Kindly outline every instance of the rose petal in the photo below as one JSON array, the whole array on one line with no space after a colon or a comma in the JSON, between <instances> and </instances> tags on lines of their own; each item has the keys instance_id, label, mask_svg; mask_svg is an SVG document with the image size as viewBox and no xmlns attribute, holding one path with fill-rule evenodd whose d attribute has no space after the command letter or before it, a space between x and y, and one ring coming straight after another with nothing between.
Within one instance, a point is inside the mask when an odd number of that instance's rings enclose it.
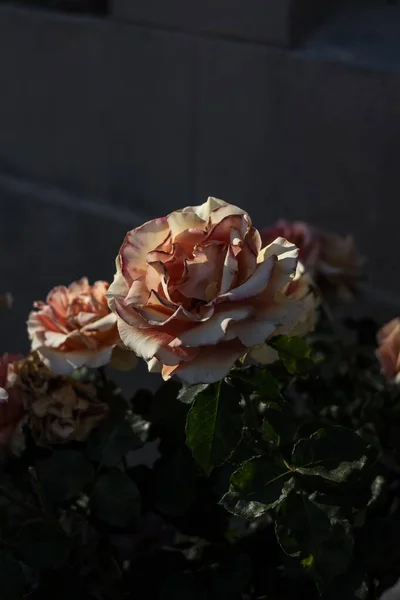
<instances>
[{"instance_id":1,"label":"rose petal","mask_svg":"<svg viewBox=\"0 0 400 600\"><path fill-rule=\"evenodd\" d=\"M229 342L215 346L209 346L201 348L198 356L192 361L182 363L176 367L163 367L162 372L163 377L166 381L173 375L177 375L181 379L189 384L202 383L213 383L219 381L227 374L234 364L236 360L245 354L246 348L239 343Z\"/></svg>"},{"instance_id":2,"label":"rose petal","mask_svg":"<svg viewBox=\"0 0 400 600\"><path fill-rule=\"evenodd\" d=\"M228 300L234 302L252 297L258 295L265 289L269 282L270 277L277 259L275 256L272 256L264 262L258 264L256 269L252 276L240 286L218 297L218 301Z\"/></svg>"},{"instance_id":3,"label":"rose petal","mask_svg":"<svg viewBox=\"0 0 400 600\"><path fill-rule=\"evenodd\" d=\"M169 345L171 347L178 347L182 345L189 347L195 347L216 344L223 340L230 324L235 321L239 321L249 316L252 312L252 307L238 307L236 308L230 308L223 310L206 321L190 329L185 331L175 338Z\"/></svg>"}]
</instances>

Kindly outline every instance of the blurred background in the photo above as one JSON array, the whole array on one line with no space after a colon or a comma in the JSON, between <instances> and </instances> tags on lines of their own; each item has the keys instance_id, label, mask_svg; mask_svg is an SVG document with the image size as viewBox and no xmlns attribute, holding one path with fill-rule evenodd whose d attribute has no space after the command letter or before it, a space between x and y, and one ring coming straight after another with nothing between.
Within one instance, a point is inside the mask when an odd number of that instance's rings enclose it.
<instances>
[{"instance_id":1,"label":"blurred background","mask_svg":"<svg viewBox=\"0 0 400 600\"><path fill-rule=\"evenodd\" d=\"M43 298L53 286L83 277L112 280L114 259L126 231L149 219L186 205L199 204L211 194L247 209L260 229L280 217L305 220L329 230L354 234L361 251L367 256L370 276L367 303L353 309L391 317L400 313L400 288L397 250L400 208L400 3L382 0L100 0L29 0L0 3L0 292L12 291L15 301L13 310L0 312L0 351L27 351L25 320L34 300Z\"/></svg>"}]
</instances>

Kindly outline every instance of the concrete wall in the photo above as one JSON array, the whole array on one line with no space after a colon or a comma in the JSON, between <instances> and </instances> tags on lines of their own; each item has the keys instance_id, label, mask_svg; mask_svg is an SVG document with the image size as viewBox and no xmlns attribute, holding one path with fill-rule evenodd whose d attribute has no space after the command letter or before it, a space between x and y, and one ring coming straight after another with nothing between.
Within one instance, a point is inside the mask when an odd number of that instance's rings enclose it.
<instances>
[{"instance_id":1,"label":"concrete wall","mask_svg":"<svg viewBox=\"0 0 400 600\"><path fill-rule=\"evenodd\" d=\"M374 290L395 310L400 288L395 247L399 218L400 170L397 163L400 149L400 73L362 68L347 61L319 60L305 48L289 51L266 46L144 27L115 21L15 9L0 6L0 172L6 175L0 183L0 291L12 290L17 298L16 310L11 317L0 315L3 340L16 336L18 346L24 338L23 319L32 300L43 297L51 286L87 274L92 278L112 277L114 255L125 231L143 220L185 205L202 202L211 194L248 208L259 227L280 217L305 219L333 230L353 232L368 257ZM50 191L41 203L42 185L66 191L65 202ZM15 189L9 182L30 181L26 189Z\"/></svg>"}]
</instances>

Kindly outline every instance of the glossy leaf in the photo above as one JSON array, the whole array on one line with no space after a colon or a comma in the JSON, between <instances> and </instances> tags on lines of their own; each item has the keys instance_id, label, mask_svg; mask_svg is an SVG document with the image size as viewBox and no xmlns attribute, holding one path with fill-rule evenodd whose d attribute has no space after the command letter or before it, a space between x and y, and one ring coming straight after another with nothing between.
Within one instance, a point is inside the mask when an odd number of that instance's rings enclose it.
<instances>
[{"instance_id":1,"label":"glossy leaf","mask_svg":"<svg viewBox=\"0 0 400 600\"><path fill-rule=\"evenodd\" d=\"M339 483L347 481L353 473L361 470L366 466L370 454L368 446L363 439L352 430L342 427L327 427L319 430L308 438L299 440L293 449L292 462L297 471L305 475L315 475Z\"/></svg>"},{"instance_id":2,"label":"glossy leaf","mask_svg":"<svg viewBox=\"0 0 400 600\"><path fill-rule=\"evenodd\" d=\"M282 460L260 456L251 459L243 463L231 476L229 490L223 497L220 502L227 510L246 519L255 519L269 509L273 508L283 501L291 488L292 472Z\"/></svg>"},{"instance_id":3,"label":"glossy leaf","mask_svg":"<svg viewBox=\"0 0 400 600\"><path fill-rule=\"evenodd\" d=\"M240 398L235 388L220 381L218 385L209 387L197 395L194 403L188 414L186 429L186 442L195 459L208 475L214 467L221 466L230 457L240 441L242 433L242 419L238 406Z\"/></svg>"}]
</instances>

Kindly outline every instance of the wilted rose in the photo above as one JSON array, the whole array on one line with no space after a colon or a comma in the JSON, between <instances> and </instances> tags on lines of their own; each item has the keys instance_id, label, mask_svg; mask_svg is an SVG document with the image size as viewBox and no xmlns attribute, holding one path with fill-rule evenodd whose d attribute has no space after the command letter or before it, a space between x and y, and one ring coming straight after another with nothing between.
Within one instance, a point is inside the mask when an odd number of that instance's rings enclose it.
<instances>
[{"instance_id":1,"label":"wilted rose","mask_svg":"<svg viewBox=\"0 0 400 600\"><path fill-rule=\"evenodd\" d=\"M84 441L90 432L107 415L108 407L97 399L96 389L93 385L80 382L72 378L55 375L41 362L38 353L34 353L18 364L16 385L22 393L27 411L33 436L37 444L43 446L71 441Z\"/></svg>"},{"instance_id":2,"label":"wilted rose","mask_svg":"<svg viewBox=\"0 0 400 600\"><path fill-rule=\"evenodd\" d=\"M111 310L117 315L118 328L123 343L148 362L150 370L161 369L164 380L175 374L189 383L218 381L227 373L234 363L254 346L280 331L284 332L291 329L300 321L304 308L303 301L287 297L285 291L296 270L298 250L294 245L279 237L262 250L259 232L253 227L249 216L244 210L210 197L203 205L178 210L165 217L148 222L127 234L116 261L117 272L107 294Z\"/></svg>"},{"instance_id":3,"label":"wilted rose","mask_svg":"<svg viewBox=\"0 0 400 600\"><path fill-rule=\"evenodd\" d=\"M334 234L320 232L320 252L317 267L317 274L335 288L337 292L343 299L347 299L351 297L356 288L357 283L361 277L364 260L359 253L353 238L350 235L345 237Z\"/></svg>"},{"instance_id":4,"label":"wilted rose","mask_svg":"<svg viewBox=\"0 0 400 600\"><path fill-rule=\"evenodd\" d=\"M15 367L16 362L21 358L19 355L5 354L0 358L0 446L11 446L13 438L19 431L18 427L24 417L25 413L24 406L21 394L15 385L16 378Z\"/></svg>"},{"instance_id":5,"label":"wilted rose","mask_svg":"<svg viewBox=\"0 0 400 600\"><path fill-rule=\"evenodd\" d=\"M8 294L4 294L0 295L0 308L7 308L7 309L11 308L13 300L11 294L7 293Z\"/></svg>"},{"instance_id":6,"label":"wilted rose","mask_svg":"<svg viewBox=\"0 0 400 600\"><path fill-rule=\"evenodd\" d=\"M260 232L263 246L267 245L273 241L278 237L283 237L296 246L299 250L298 258L300 263L302 263L306 271L312 276L314 275L320 252L320 241L318 231L310 225L304 222L298 221L291 222L283 220L279 220L272 226L266 228Z\"/></svg>"},{"instance_id":7,"label":"wilted rose","mask_svg":"<svg viewBox=\"0 0 400 600\"><path fill-rule=\"evenodd\" d=\"M390 381L400 382L400 318L396 318L385 325L378 331L377 339L379 346L377 352L377 356L380 362L383 375Z\"/></svg>"},{"instance_id":8,"label":"wilted rose","mask_svg":"<svg viewBox=\"0 0 400 600\"><path fill-rule=\"evenodd\" d=\"M105 295L109 285L106 281L98 281L93 285L89 285L88 280L84 278L73 283L67 287L63 286L56 287L49 293L45 302L38 302L34 304L35 310L30 313L28 321L28 331L32 344L31 349L39 353L44 363L56 373L61 374L67 374L78 368L83 366L95 368L107 364L110 360L113 349L119 342L119 338L115 315L110 312Z\"/></svg>"}]
</instances>

